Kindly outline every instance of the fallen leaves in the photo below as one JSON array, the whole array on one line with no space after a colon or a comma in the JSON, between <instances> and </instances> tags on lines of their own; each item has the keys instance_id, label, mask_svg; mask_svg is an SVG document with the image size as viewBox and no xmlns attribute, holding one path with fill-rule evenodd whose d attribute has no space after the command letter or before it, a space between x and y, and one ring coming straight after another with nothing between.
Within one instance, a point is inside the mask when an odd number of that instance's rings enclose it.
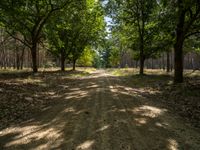
<instances>
[{"instance_id":1,"label":"fallen leaves","mask_svg":"<svg viewBox=\"0 0 200 150\"><path fill-rule=\"evenodd\" d=\"M180 115L194 126L200 128L200 82L199 78L186 78L186 80L183 84L173 85L166 85L162 88L159 89L162 91L159 97L160 99L167 107Z\"/></svg>"},{"instance_id":2,"label":"fallen leaves","mask_svg":"<svg viewBox=\"0 0 200 150\"><path fill-rule=\"evenodd\" d=\"M42 87L39 86L41 85L26 83L28 84L22 83L17 83L14 81L10 82L6 81L6 82L1 81L0 84L1 89L0 96L1 100L0 101L0 129L4 128L12 124L17 124L30 118L35 113L41 111L44 106L44 105L48 103L47 99L43 99L44 95L45 94L41 93L42 91L47 90ZM38 95L37 97L34 95Z\"/></svg>"}]
</instances>

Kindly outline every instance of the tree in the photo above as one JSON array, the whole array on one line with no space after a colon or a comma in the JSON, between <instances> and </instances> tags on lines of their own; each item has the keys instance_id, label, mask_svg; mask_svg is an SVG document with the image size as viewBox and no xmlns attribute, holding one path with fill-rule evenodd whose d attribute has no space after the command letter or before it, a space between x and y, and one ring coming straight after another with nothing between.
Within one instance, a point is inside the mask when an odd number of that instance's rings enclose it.
<instances>
[{"instance_id":1,"label":"tree","mask_svg":"<svg viewBox=\"0 0 200 150\"><path fill-rule=\"evenodd\" d=\"M84 51L87 46L93 46L98 43L98 41L101 37L101 35L104 31L104 20L103 16L104 16L100 3L94 0L83 0L79 1L73 1L66 10L62 11L59 15L59 16L52 17L52 21L47 28L47 36L49 40L50 44L51 50L56 56L60 56L61 60L61 66L62 70L64 70L64 66L65 60L66 58L70 60L73 64L73 70L75 70L75 66L76 62L82 55Z\"/></svg>"},{"instance_id":2,"label":"tree","mask_svg":"<svg viewBox=\"0 0 200 150\"><path fill-rule=\"evenodd\" d=\"M27 0L26 1L22 0L15 1L15 0L8 1L6 0L2 0L0 8L2 16L0 20L4 23L3 24L7 30L8 33L14 38L20 41L25 45L31 50L32 60L32 66L33 72L37 72L38 71L37 60L37 48L40 42L42 35L42 30L44 26L50 17L54 12L58 11L66 6L70 1L70 0L65 1L59 0L61 1L51 0L48 1L44 0L37 0L30 2ZM22 38L17 38L15 33L23 35L22 36Z\"/></svg>"},{"instance_id":3,"label":"tree","mask_svg":"<svg viewBox=\"0 0 200 150\"><path fill-rule=\"evenodd\" d=\"M129 41L133 41L127 46L130 48L135 50L139 49L140 69L140 75L143 75L144 71L144 62L151 54L154 46L153 43L154 34L158 33L155 29L156 23L154 12L156 10L157 4L156 0L152 1L153 0L126 0L122 2L117 1L113 2L114 6L110 8L114 8L118 7L117 12L112 13L112 15L116 21L116 24L120 25L121 27L125 29L126 37L127 35Z\"/></svg>"},{"instance_id":4,"label":"tree","mask_svg":"<svg viewBox=\"0 0 200 150\"><path fill-rule=\"evenodd\" d=\"M93 66L93 65L95 54L94 49L93 51L90 47L86 47L83 52L79 59L78 58L77 62L79 65L80 66L89 67Z\"/></svg>"},{"instance_id":5,"label":"tree","mask_svg":"<svg viewBox=\"0 0 200 150\"><path fill-rule=\"evenodd\" d=\"M175 55L174 62L175 60L175 66L174 81L175 83L179 83L183 82L183 53L184 41L191 36L197 35L200 34L200 1L198 0L185 0L169 1L163 0L162 2L165 7L164 11L173 16L174 16L173 19L168 20L168 17L166 17L167 22L172 22L173 25L171 29L173 31L175 31L174 47Z\"/></svg>"}]
</instances>

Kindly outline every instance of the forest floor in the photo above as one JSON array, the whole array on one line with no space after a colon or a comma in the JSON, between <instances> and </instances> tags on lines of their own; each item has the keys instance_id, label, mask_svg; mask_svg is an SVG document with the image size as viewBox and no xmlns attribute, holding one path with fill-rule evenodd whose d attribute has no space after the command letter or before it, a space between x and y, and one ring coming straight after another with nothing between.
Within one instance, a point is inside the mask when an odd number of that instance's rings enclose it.
<instances>
[{"instance_id":1,"label":"forest floor","mask_svg":"<svg viewBox=\"0 0 200 150\"><path fill-rule=\"evenodd\" d=\"M84 69L77 71L67 71L63 73L58 71L48 71L35 74L24 72L0 72L0 149L12 150L45 149L88 150L155 150L159 149L174 150L200 150L200 72L186 73L187 78L185 84L175 85L172 84L172 77L161 71L148 70L146 75L141 77L136 74L136 70L128 69L110 69L104 70Z\"/></svg>"}]
</instances>

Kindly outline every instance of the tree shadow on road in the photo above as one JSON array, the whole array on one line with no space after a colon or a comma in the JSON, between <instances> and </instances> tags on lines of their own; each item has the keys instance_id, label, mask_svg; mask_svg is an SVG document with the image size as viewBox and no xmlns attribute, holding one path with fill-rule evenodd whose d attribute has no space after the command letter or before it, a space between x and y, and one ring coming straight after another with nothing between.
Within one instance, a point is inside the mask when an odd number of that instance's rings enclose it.
<instances>
[{"instance_id":1,"label":"tree shadow on road","mask_svg":"<svg viewBox=\"0 0 200 150\"><path fill-rule=\"evenodd\" d=\"M199 133L189 126L185 125L183 121L177 116L172 114L165 105L159 104L160 92L159 87L163 84L170 82L171 78L168 76L159 76L159 78L155 76L142 77L136 76L121 76L116 77L107 75L103 76L92 76L84 78L66 78L65 74L58 77L52 76L45 78L40 77L41 81L36 88L40 90L37 92L38 98L49 102L44 104L40 111L28 118L23 123L17 124L3 128L0 132L0 148L5 149L62 149L87 150L92 149L96 150L107 149L119 150L128 149L132 150L159 149L198 149L198 143ZM159 83L161 77L164 82ZM46 84L45 88L42 83ZM158 99L153 98L158 97Z\"/></svg>"}]
</instances>

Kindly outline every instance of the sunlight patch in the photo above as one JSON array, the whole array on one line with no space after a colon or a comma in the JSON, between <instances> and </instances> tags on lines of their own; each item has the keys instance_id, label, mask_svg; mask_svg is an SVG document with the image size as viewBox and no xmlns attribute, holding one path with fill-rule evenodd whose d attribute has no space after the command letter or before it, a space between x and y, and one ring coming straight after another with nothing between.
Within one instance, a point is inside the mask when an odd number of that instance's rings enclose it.
<instances>
[{"instance_id":1,"label":"sunlight patch","mask_svg":"<svg viewBox=\"0 0 200 150\"><path fill-rule=\"evenodd\" d=\"M139 115L148 117L153 118L157 117L163 113L167 111L164 109L162 109L151 106L143 105L145 106L134 108L132 111L132 112Z\"/></svg>"},{"instance_id":2,"label":"sunlight patch","mask_svg":"<svg viewBox=\"0 0 200 150\"><path fill-rule=\"evenodd\" d=\"M87 86L87 88L96 88L100 86L97 85L90 85L92 86Z\"/></svg>"},{"instance_id":3,"label":"sunlight patch","mask_svg":"<svg viewBox=\"0 0 200 150\"><path fill-rule=\"evenodd\" d=\"M61 136L60 131L53 128L46 128L46 129L41 126L26 126L28 127L16 128L8 128L8 129L3 131L4 133L4 135L9 134L18 134L14 137L13 137L12 141L9 142L5 144L5 147L10 148L8 147L13 147L19 145L23 145L41 140L41 139L45 140L45 139L49 141L58 139ZM48 141L47 143L44 145L48 145ZM52 140L49 140L50 139Z\"/></svg>"},{"instance_id":4,"label":"sunlight patch","mask_svg":"<svg viewBox=\"0 0 200 150\"><path fill-rule=\"evenodd\" d=\"M110 126L111 125L106 125L97 130L95 131L99 132L103 131L109 128Z\"/></svg>"},{"instance_id":5,"label":"sunlight patch","mask_svg":"<svg viewBox=\"0 0 200 150\"><path fill-rule=\"evenodd\" d=\"M117 92L119 91L112 86L109 86L109 87L112 93L113 92Z\"/></svg>"},{"instance_id":6,"label":"sunlight patch","mask_svg":"<svg viewBox=\"0 0 200 150\"><path fill-rule=\"evenodd\" d=\"M169 144L168 147L170 150L178 150L178 144L176 140L172 139L168 139Z\"/></svg>"},{"instance_id":7,"label":"sunlight patch","mask_svg":"<svg viewBox=\"0 0 200 150\"><path fill-rule=\"evenodd\" d=\"M81 89L79 88L74 88L70 89L70 91L79 91Z\"/></svg>"},{"instance_id":8,"label":"sunlight patch","mask_svg":"<svg viewBox=\"0 0 200 150\"><path fill-rule=\"evenodd\" d=\"M137 118L133 119L140 125L143 125L147 123L147 119L145 118Z\"/></svg>"},{"instance_id":9,"label":"sunlight patch","mask_svg":"<svg viewBox=\"0 0 200 150\"><path fill-rule=\"evenodd\" d=\"M66 100L71 99L78 99L86 97L88 93L87 91L75 91L73 92L68 94L65 98Z\"/></svg>"},{"instance_id":10,"label":"sunlight patch","mask_svg":"<svg viewBox=\"0 0 200 150\"><path fill-rule=\"evenodd\" d=\"M78 146L77 146L76 150L86 150L91 149L92 145L94 144L94 140L90 140L86 141Z\"/></svg>"},{"instance_id":11,"label":"sunlight patch","mask_svg":"<svg viewBox=\"0 0 200 150\"><path fill-rule=\"evenodd\" d=\"M158 127L166 128L170 125L167 123L161 123L157 122L154 124Z\"/></svg>"},{"instance_id":12,"label":"sunlight patch","mask_svg":"<svg viewBox=\"0 0 200 150\"><path fill-rule=\"evenodd\" d=\"M72 107L68 107L70 108L67 108L63 111L66 112L75 112L75 109Z\"/></svg>"}]
</instances>

